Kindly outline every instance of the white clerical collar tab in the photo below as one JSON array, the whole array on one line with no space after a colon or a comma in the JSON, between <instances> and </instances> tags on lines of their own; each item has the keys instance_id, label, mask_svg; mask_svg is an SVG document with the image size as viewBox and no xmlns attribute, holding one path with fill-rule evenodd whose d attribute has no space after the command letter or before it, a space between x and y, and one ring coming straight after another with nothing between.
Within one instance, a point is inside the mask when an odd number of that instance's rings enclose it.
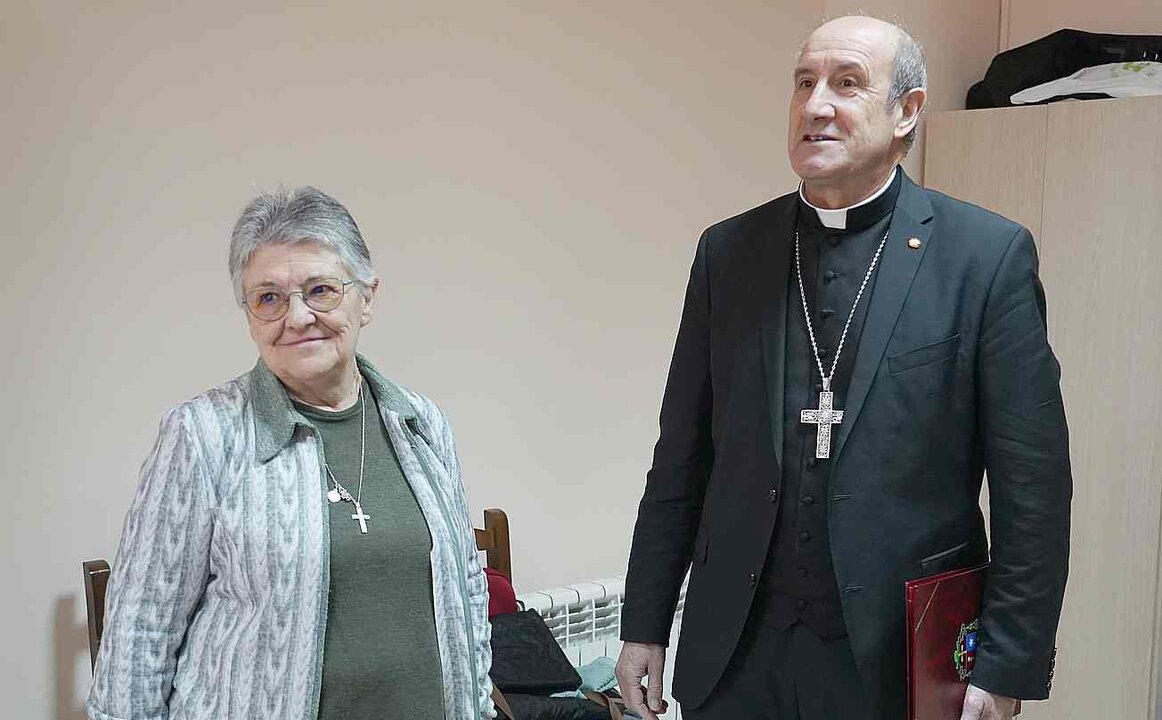
<instances>
[{"instance_id":1,"label":"white clerical collar tab","mask_svg":"<svg viewBox=\"0 0 1162 720\"><path fill-rule=\"evenodd\" d=\"M844 230L847 226L847 217L848 209L826 209L815 207L816 212L822 225L827 228L832 229Z\"/></svg>"},{"instance_id":2,"label":"white clerical collar tab","mask_svg":"<svg viewBox=\"0 0 1162 720\"><path fill-rule=\"evenodd\" d=\"M846 208L832 209L821 208L810 203L805 196L802 181L799 187L799 193L801 200L815 211L822 225L827 228L832 229L844 230L847 226L847 216L849 211L870 203L877 199L887 191L894 181L899 170L898 165L893 171L886 182L877 192L860 202Z\"/></svg>"}]
</instances>

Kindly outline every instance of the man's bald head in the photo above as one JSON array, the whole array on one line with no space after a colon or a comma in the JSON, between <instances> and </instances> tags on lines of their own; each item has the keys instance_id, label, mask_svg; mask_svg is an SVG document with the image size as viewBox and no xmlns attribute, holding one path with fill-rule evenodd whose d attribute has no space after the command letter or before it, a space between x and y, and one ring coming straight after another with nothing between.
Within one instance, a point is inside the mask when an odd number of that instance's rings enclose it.
<instances>
[{"instance_id":1,"label":"man's bald head","mask_svg":"<svg viewBox=\"0 0 1162 720\"><path fill-rule=\"evenodd\" d=\"M815 29L808 38L808 43L817 38L829 38L838 37L844 40L854 34L865 34L878 43L898 38L899 27L894 24L874 17L862 15L847 15L824 22Z\"/></svg>"}]
</instances>

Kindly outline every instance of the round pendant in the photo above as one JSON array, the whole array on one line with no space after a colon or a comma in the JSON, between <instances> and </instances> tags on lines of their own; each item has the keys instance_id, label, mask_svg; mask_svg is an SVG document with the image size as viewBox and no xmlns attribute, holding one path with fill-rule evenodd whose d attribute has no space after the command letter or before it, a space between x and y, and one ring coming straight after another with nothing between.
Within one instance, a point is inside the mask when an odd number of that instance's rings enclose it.
<instances>
[{"instance_id":1,"label":"round pendant","mask_svg":"<svg viewBox=\"0 0 1162 720\"><path fill-rule=\"evenodd\" d=\"M332 488L332 489L328 491L327 496L328 500L332 503L338 503L341 499L340 492L336 489Z\"/></svg>"}]
</instances>

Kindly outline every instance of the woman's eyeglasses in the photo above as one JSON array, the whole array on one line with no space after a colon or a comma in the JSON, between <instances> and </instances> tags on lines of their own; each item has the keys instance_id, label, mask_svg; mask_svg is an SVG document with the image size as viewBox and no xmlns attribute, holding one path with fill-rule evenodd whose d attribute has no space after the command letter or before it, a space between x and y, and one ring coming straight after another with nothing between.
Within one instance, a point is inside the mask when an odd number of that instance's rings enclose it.
<instances>
[{"instance_id":1,"label":"woman's eyeglasses","mask_svg":"<svg viewBox=\"0 0 1162 720\"><path fill-rule=\"evenodd\" d=\"M288 312L291 296L298 295L309 308L318 312L329 312L340 305L345 295L346 287L355 281L346 281L336 278L317 278L304 285L300 291L286 292L280 289L269 287L259 288L246 293L243 305L259 320L270 321L281 319Z\"/></svg>"}]
</instances>

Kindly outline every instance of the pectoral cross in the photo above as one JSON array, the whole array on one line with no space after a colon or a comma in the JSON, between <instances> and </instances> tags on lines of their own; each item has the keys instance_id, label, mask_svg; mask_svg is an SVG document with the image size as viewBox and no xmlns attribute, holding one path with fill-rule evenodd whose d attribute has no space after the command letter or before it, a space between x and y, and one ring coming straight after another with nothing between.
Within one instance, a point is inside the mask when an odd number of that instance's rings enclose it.
<instances>
[{"instance_id":1,"label":"pectoral cross","mask_svg":"<svg viewBox=\"0 0 1162 720\"><path fill-rule=\"evenodd\" d=\"M358 521L362 533L366 535L368 531L366 521L370 519L370 516L364 513L364 512L359 502L355 502L356 513L351 516L352 519Z\"/></svg>"},{"instance_id":2,"label":"pectoral cross","mask_svg":"<svg viewBox=\"0 0 1162 720\"><path fill-rule=\"evenodd\" d=\"M816 459L829 459L830 450L832 425L840 424L843 417L843 410L833 410L834 393L825 389L820 393L818 409L802 409L801 414L801 423L817 425L817 436Z\"/></svg>"}]
</instances>

